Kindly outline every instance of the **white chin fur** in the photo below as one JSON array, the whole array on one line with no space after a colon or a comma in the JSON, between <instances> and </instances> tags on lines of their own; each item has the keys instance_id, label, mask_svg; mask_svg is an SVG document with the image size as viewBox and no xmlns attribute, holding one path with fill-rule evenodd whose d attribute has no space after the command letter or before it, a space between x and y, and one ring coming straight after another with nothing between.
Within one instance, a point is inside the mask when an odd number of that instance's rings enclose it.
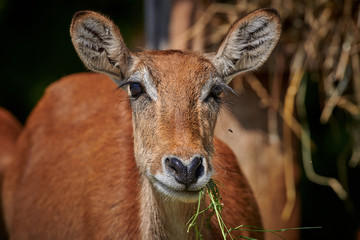
<instances>
[{"instance_id":1,"label":"white chin fur","mask_svg":"<svg viewBox=\"0 0 360 240\"><path fill-rule=\"evenodd\" d=\"M184 202L192 203L193 202L197 202L199 198L199 194L202 189L202 188L198 190L194 191L184 190L175 190L170 188L164 184L160 181L156 179L154 179L153 183L156 189L167 197L171 199L178 200Z\"/></svg>"}]
</instances>

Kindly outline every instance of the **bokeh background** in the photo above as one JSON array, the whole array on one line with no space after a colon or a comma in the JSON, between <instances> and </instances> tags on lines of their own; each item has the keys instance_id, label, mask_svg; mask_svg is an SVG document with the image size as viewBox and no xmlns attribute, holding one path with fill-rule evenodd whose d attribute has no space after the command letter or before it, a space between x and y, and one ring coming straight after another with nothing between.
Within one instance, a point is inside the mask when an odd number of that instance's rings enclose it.
<instances>
[{"instance_id":1,"label":"bokeh background","mask_svg":"<svg viewBox=\"0 0 360 240\"><path fill-rule=\"evenodd\" d=\"M238 123L242 130L231 129L232 137L226 138L239 158L243 158L245 171L252 157L244 157L243 147L236 147L235 141L250 145L261 143L255 151L260 160L260 153L267 156L260 161L266 161L267 166L260 175L255 166L249 179L254 188L263 211L267 212L264 221L269 222L279 219L284 222L284 226L269 223L264 226L289 227L323 227L319 229L302 230L295 235L289 235L287 239L360 239L360 38L360 17L359 0L241 0L235 1L147 0L117 0L81 1L55 0L51 1L37 0L0 0L0 52L0 106L9 110L23 123L47 86L65 75L86 70L73 49L69 33L71 18L77 10L94 10L109 16L119 26L127 46L133 50L164 48L191 49L205 52L214 50L220 44L232 22L249 12L262 7L272 7L278 10L282 19L283 32L279 43L268 62L258 70L236 79L230 84L240 94L232 97L228 109L229 115L224 114L219 121L223 126L220 131L226 132L229 119ZM277 200L268 200L269 191L259 189L258 184L281 197L282 204L279 211L269 215L270 210L275 207ZM275 171L282 173L274 181L261 177ZM292 225L285 221L295 216L297 225ZM256 135L262 138L249 139Z\"/></svg>"},{"instance_id":2,"label":"bokeh background","mask_svg":"<svg viewBox=\"0 0 360 240\"><path fill-rule=\"evenodd\" d=\"M3 31L0 42L3 47L1 54L1 80L3 84L0 89L0 104L18 117L21 122L25 121L29 113L41 96L48 85L62 77L71 73L85 71L82 63L77 56L71 42L69 28L73 14L81 10L94 10L99 11L111 17L121 27L121 31L129 47L140 47L144 45L143 28L144 10L142 1L131 0L111 1L106 0L96 1L46 1L36 0L32 1L18 0L0 0L0 27Z\"/></svg>"}]
</instances>

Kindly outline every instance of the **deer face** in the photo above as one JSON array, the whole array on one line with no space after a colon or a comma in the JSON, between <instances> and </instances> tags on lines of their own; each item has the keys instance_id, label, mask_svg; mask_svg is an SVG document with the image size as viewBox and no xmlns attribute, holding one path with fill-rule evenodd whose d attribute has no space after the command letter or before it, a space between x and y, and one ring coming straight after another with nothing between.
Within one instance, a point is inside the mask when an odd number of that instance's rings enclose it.
<instances>
[{"instance_id":1,"label":"deer face","mask_svg":"<svg viewBox=\"0 0 360 240\"><path fill-rule=\"evenodd\" d=\"M210 178L212 173L211 161L213 153L213 133L220 102L218 96L225 85L210 61L200 55L188 52L175 51L155 52L139 53L135 73L130 76L128 82L128 88L133 114L135 154L138 165L151 180L158 189L168 195L181 199L196 199L198 191L204 187Z\"/></svg>"},{"instance_id":2,"label":"deer face","mask_svg":"<svg viewBox=\"0 0 360 240\"><path fill-rule=\"evenodd\" d=\"M213 146L213 133L220 104L219 96L233 77L242 72L257 68L265 61L276 44L280 33L279 19L275 10L265 9L251 13L234 24L217 52L203 55L197 53L173 50L165 51L145 51L137 53L131 52L126 48L118 29L110 20L99 14L87 11L77 13L74 17L71 27L71 34L73 43L80 57L88 68L108 75L115 83L125 88L128 92L133 114L134 149L136 162L143 176L149 179L152 184L158 191L167 196L183 201L197 201L198 193L208 182L213 172L213 168L211 162L214 151Z\"/></svg>"}]
</instances>

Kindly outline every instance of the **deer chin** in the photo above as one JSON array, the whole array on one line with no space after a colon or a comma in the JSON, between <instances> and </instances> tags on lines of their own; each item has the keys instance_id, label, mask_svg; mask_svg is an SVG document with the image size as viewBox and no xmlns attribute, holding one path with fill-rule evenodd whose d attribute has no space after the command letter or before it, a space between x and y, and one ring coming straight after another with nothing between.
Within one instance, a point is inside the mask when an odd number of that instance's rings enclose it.
<instances>
[{"instance_id":1,"label":"deer chin","mask_svg":"<svg viewBox=\"0 0 360 240\"><path fill-rule=\"evenodd\" d=\"M169 187L163 183L157 180L155 180L154 183L155 188L167 198L175 200L178 200L182 202L191 203L197 202L199 198L199 194L202 189L196 191L182 190L176 190L172 188Z\"/></svg>"},{"instance_id":2,"label":"deer chin","mask_svg":"<svg viewBox=\"0 0 360 240\"><path fill-rule=\"evenodd\" d=\"M179 184L175 179L170 176L166 174L156 174L151 177L153 184L157 191L158 191L162 194L167 198L184 202L189 203L193 203L198 201L200 192L206 187L206 185L210 179L212 173L210 173L204 176L195 183L190 185L191 186L186 187L182 184Z\"/></svg>"}]
</instances>

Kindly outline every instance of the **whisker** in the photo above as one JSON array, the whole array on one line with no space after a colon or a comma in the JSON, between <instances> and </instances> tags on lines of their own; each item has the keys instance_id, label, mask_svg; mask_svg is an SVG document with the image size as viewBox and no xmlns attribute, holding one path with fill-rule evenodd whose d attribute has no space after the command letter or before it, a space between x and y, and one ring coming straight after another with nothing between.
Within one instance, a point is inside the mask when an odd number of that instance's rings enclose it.
<instances>
[{"instance_id":1,"label":"whisker","mask_svg":"<svg viewBox=\"0 0 360 240\"><path fill-rule=\"evenodd\" d=\"M235 171L231 171L229 166L223 166L223 163L219 164L213 163L213 167L215 171L213 175L213 176L217 176L215 175L222 173L221 175L231 174L236 175L240 175L239 173ZM225 173L227 174L224 174Z\"/></svg>"}]
</instances>

